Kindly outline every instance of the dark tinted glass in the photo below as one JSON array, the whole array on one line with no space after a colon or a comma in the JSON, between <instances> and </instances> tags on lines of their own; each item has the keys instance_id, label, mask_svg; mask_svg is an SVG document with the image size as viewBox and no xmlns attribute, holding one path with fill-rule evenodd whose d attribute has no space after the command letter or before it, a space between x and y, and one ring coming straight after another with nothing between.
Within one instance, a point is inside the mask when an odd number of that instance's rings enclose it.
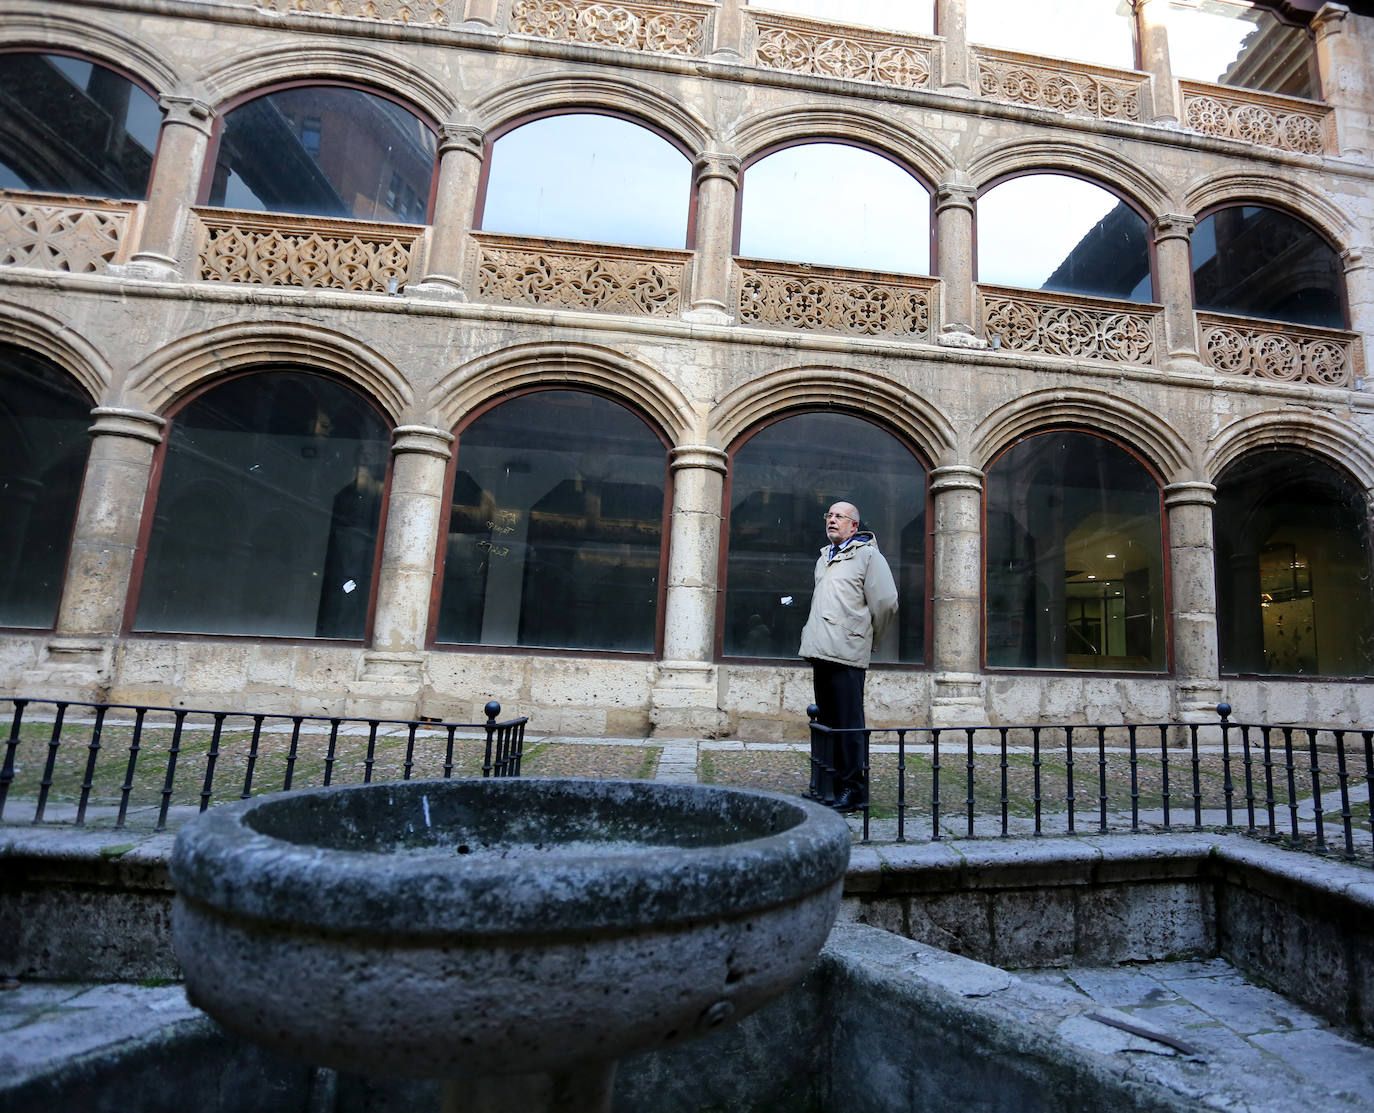
<instances>
[{"instance_id":1,"label":"dark tinted glass","mask_svg":"<svg viewBox=\"0 0 1374 1113\"><path fill-rule=\"evenodd\" d=\"M571 391L547 391L516 398L479 417L459 437L456 481L450 515L437 641L448 642L650 652L654 650L665 493L666 449L643 421L620 405L594 395Z\"/></svg>"},{"instance_id":2,"label":"dark tinted glass","mask_svg":"<svg viewBox=\"0 0 1374 1113\"><path fill-rule=\"evenodd\" d=\"M409 223L425 223L437 148L434 134L414 115L390 100L357 90L337 87L304 87L266 95L239 106L225 116L208 204L230 208Z\"/></svg>"},{"instance_id":3,"label":"dark tinted glass","mask_svg":"<svg viewBox=\"0 0 1374 1113\"><path fill-rule=\"evenodd\" d=\"M145 196L162 116L155 99L125 78L101 66L63 56L28 53L0 53L0 188L35 190L112 198L141 198Z\"/></svg>"},{"instance_id":4,"label":"dark tinted glass","mask_svg":"<svg viewBox=\"0 0 1374 1113\"><path fill-rule=\"evenodd\" d=\"M1252 453L1225 470L1218 482L1215 535L1220 661L1224 672L1296 675L1359 676L1374 674L1374 598L1371 594L1370 535L1366 500L1358 485L1344 473L1308 454L1277 449Z\"/></svg>"},{"instance_id":5,"label":"dark tinted glass","mask_svg":"<svg viewBox=\"0 0 1374 1113\"><path fill-rule=\"evenodd\" d=\"M70 377L39 357L13 347L0 345L0 524L0 626L50 628L55 622L67 557L88 452L91 402Z\"/></svg>"},{"instance_id":6,"label":"dark tinted glass","mask_svg":"<svg viewBox=\"0 0 1374 1113\"><path fill-rule=\"evenodd\" d=\"M364 634L377 541L378 519L388 458L389 432L383 420L353 390L316 375L285 370L255 374L227 382L193 401L171 421L135 621L138 630L360 639Z\"/></svg>"},{"instance_id":7,"label":"dark tinted glass","mask_svg":"<svg viewBox=\"0 0 1374 1113\"><path fill-rule=\"evenodd\" d=\"M874 533L897 581L900 608L897 625L874 650L874 661L924 661L927 475L922 465L897 438L864 420L842 415L816 413L787 418L764 428L735 450L731 467L729 545L724 612L723 653L733 656L796 658L813 591L816 560L826 542L823 515L837 501L853 502L864 516L860 528Z\"/></svg>"},{"instance_id":8,"label":"dark tinted glass","mask_svg":"<svg viewBox=\"0 0 1374 1113\"><path fill-rule=\"evenodd\" d=\"M1027 438L1001 454L987 474L986 651L988 666L1120 670L1163 670L1166 664L1160 488L1148 470L1123 449L1099 437L1079 432L1053 432Z\"/></svg>"},{"instance_id":9,"label":"dark tinted glass","mask_svg":"<svg viewBox=\"0 0 1374 1113\"><path fill-rule=\"evenodd\" d=\"M1344 328L1341 266L1337 254L1310 226L1280 211L1260 206L1233 206L1219 210L1199 221L1192 236L1195 298L1198 309L1333 328Z\"/></svg>"}]
</instances>

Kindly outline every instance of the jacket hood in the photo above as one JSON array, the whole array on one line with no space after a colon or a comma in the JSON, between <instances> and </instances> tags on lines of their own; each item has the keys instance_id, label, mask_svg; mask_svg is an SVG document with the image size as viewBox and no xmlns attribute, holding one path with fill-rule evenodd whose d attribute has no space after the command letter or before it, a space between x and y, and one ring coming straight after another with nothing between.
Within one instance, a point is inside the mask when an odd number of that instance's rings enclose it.
<instances>
[{"instance_id":1,"label":"jacket hood","mask_svg":"<svg viewBox=\"0 0 1374 1113\"><path fill-rule=\"evenodd\" d=\"M858 546L868 544L876 544L876 538L875 534L867 530L860 530L856 532L848 543L847 548L851 549ZM828 541L820 550L823 556L828 554L832 546Z\"/></svg>"}]
</instances>

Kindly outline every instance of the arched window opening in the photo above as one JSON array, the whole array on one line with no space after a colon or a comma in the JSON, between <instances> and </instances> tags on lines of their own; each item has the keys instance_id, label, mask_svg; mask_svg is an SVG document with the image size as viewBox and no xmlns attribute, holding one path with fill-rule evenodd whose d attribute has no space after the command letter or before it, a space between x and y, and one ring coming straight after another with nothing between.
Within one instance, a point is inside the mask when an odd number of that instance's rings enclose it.
<instances>
[{"instance_id":1,"label":"arched window opening","mask_svg":"<svg viewBox=\"0 0 1374 1113\"><path fill-rule=\"evenodd\" d=\"M92 403L71 377L44 358L11 345L0 345L0 523L0 626L46 629L55 624L79 496L88 454Z\"/></svg>"},{"instance_id":2,"label":"arched window opening","mask_svg":"<svg viewBox=\"0 0 1374 1113\"><path fill-rule=\"evenodd\" d=\"M623 406L599 396L573 390L553 390L515 397L476 418L459 436L436 637L437 642L595 650L652 652L655 646L667 474L665 445L643 420Z\"/></svg>"},{"instance_id":3,"label":"arched window opening","mask_svg":"<svg viewBox=\"0 0 1374 1113\"><path fill-rule=\"evenodd\" d=\"M163 115L154 97L127 78L99 64L63 55L14 52L0 54L0 188L51 192L120 199L140 199L145 197Z\"/></svg>"},{"instance_id":4,"label":"arched window opening","mask_svg":"<svg viewBox=\"0 0 1374 1113\"><path fill-rule=\"evenodd\" d=\"M1319 97L1319 82L1314 45L1305 28L1283 22L1274 12L1246 0L1189 0L1164 4L1162 14L1168 37L1171 67L1174 77L1306 98Z\"/></svg>"},{"instance_id":5,"label":"arched window opening","mask_svg":"<svg viewBox=\"0 0 1374 1113\"><path fill-rule=\"evenodd\" d=\"M1191 237L1195 302L1198 309L1331 328L1344 328L1345 320L1342 271L1339 256L1311 226L1277 209L1256 205L1233 205L1218 210L1199 220Z\"/></svg>"},{"instance_id":6,"label":"arched window opening","mask_svg":"<svg viewBox=\"0 0 1374 1113\"><path fill-rule=\"evenodd\" d=\"M928 482L925 467L899 439L866 420L838 413L803 413L766 425L734 450L731 463L729 528L722 643L723 655L796 659L812 596L817 555L826 543L823 516L836 500L855 503L863 518L860 528L874 533L898 584L900 608L897 623L874 648L873 661L919 663L925 660L927 518L926 513Z\"/></svg>"},{"instance_id":7,"label":"arched window opening","mask_svg":"<svg viewBox=\"0 0 1374 1113\"><path fill-rule=\"evenodd\" d=\"M977 203L977 256L979 281L991 284L1146 302L1153 300L1148 229L1145 219L1119 196L1092 182L1062 174L1035 173L1009 179L984 192Z\"/></svg>"},{"instance_id":8,"label":"arched window opening","mask_svg":"<svg viewBox=\"0 0 1374 1113\"><path fill-rule=\"evenodd\" d=\"M422 224L426 221L437 152L436 135L418 116L390 99L357 89L322 85L295 87L257 97L229 111L223 120L208 204L235 209Z\"/></svg>"},{"instance_id":9,"label":"arched window opening","mask_svg":"<svg viewBox=\"0 0 1374 1113\"><path fill-rule=\"evenodd\" d=\"M967 0L967 35L969 42L1041 57L1070 59L1123 69L1134 69L1136 57L1133 11L1130 0Z\"/></svg>"},{"instance_id":10,"label":"arched window opening","mask_svg":"<svg viewBox=\"0 0 1374 1113\"><path fill-rule=\"evenodd\" d=\"M295 369L258 372L222 383L194 399L170 420L133 626L140 631L360 639L364 636L378 541L378 526L390 439L387 423L355 390L318 375Z\"/></svg>"},{"instance_id":11,"label":"arched window opening","mask_svg":"<svg viewBox=\"0 0 1374 1113\"><path fill-rule=\"evenodd\" d=\"M1374 673L1374 595L1371 591L1371 542L1367 498L1358 484L1341 470L1305 452L1274 448L1251 453L1230 465L1218 479L1214 525L1220 663L1223 673L1324 676L1366 676Z\"/></svg>"},{"instance_id":12,"label":"arched window opening","mask_svg":"<svg viewBox=\"0 0 1374 1113\"><path fill-rule=\"evenodd\" d=\"M930 273L930 195L928 189L905 169L877 153L843 143L815 142L785 147L747 166L742 178L739 253L746 257L905 273Z\"/></svg>"},{"instance_id":13,"label":"arched window opening","mask_svg":"<svg viewBox=\"0 0 1374 1113\"><path fill-rule=\"evenodd\" d=\"M686 244L692 181L691 163L679 149L656 132L623 118L591 113L572 113L539 118L502 134L492 143L480 228L493 232L682 250Z\"/></svg>"},{"instance_id":14,"label":"arched window opening","mask_svg":"<svg viewBox=\"0 0 1374 1113\"><path fill-rule=\"evenodd\" d=\"M934 35L934 0L748 0L749 7L775 12L799 15L818 20L851 24L926 36Z\"/></svg>"},{"instance_id":15,"label":"arched window opening","mask_svg":"<svg viewBox=\"0 0 1374 1113\"><path fill-rule=\"evenodd\" d=\"M1161 493L1158 481L1145 466L1119 446L1092 433L1057 430L1028 437L1003 452L988 471L986 485L986 659L989 667L1162 671L1167 666Z\"/></svg>"}]
</instances>

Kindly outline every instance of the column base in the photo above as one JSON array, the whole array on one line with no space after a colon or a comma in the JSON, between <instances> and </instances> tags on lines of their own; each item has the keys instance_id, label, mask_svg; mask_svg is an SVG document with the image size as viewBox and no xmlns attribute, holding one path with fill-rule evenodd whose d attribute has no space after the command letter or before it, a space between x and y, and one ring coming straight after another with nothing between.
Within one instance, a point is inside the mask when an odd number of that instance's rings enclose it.
<instances>
[{"instance_id":1,"label":"column base","mask_svg":"<svg viewBox=\"0 0 1374 1113\"><path fill-rule=\"evenodd\" d=\"M345 714L352 717L378 717L410 720L416 717L423 680L424 653L368 651L363 654L356 679L348 685Z\"/></svg>"},{"instance_id":2,"label":"column base","mask_svg":"<svg viewBox=\"0 0 1374 1113\"><path fill-rule=\"evenodd\" d=\"M1212 375L1212 369L1202 363L1196 353L1171 353L1164 365L1165 370L1169 373L1195 375Z\"/></svg>"},{"instance_id":3,"label":"column base","mask_svg":"<svg viewBox=\"0 0 1374 1113\"><path fill-rule=\"evenodd\" d=\"M46 646L38 663L20 675L23 693L34 698L50 698L89 702L102 702L107 699L113 671L114 646L112 642L96 638L54 637Z\"/></svg>"},{"instance_id":4,"label":"column base","mask_svg":"<svg viewBox=\"0 0 1374 1113\"><path fill-rule=\"evenodd\" d=\"M404 296L433 301L465 301L469 300L461 284L450 278L434 275L427 275L419 283L407 284L404 288Z\"/></svg>"},{"instance_id":5,"label":"column base","mask_svg":"<svg viewBox=\"0 0 1374 1113\"><path fill-rule=\"evenodd\" d=\"M954 673L935 673L933 692L930 709L930 725L940 727L983 725L987 721L984 680L980 674Z\"/></svg>"},{"instance_id":6,"label":"column base","mask_svg":"<svg viewBox=\"0 0 1374 1113\"><path fill-rule=\"evenodd\" d=\"M718 666L702 662L664 662L659 665L651 694L650 725L652 736L718 738L728 733L728 716L719 707L720 676Z\"/></svg>"},{"instance_id":7,"label":"column base","mask_svg":"<svg viewBox=\"0 0 1374 1113\"><path fill-rule=\"evenodd\" d=\"M148 254L150 255L136 255L126 264L108 264L104 273L112 277L158 281L180 282L184 276L176 259L168 257Z\"/></svg>"},{"instance_id":8,"label":"column base","mask_svg":"<svg viewBox=\"0 0 1374 1113\"><path fill-rule=\"evenodd\" d=\"M940 346L970 349L985 350L989 348L988 341L975 335L969 325L957 322L944 325L935 339L936 344Z\"/></svg>"},{"instance_id":9,"label":"column base","mask_svg":"<svg viewBox=\"0 0 1374 1113\"><path fill-rule=\"evenodd\" d=\"M1224 698L1221 682L1209 679L1183 679L1177 681L1175 687L1175 704L1177 717L1181 722L1215 723L1219 721L1217 706Z\"/></svg>"},{"instance_id":10,"label":"column base","mask_svg":"<svg viewBox=\"0 0 1374 1113\"><path fill-rule=\"evenodd\" d=\"M682 314L682 320L691 323L696 323L722 325L731 325L734 320L733 315L721 303L709 303L705 302L697 304Z\"/></svg>"}]
</instances>

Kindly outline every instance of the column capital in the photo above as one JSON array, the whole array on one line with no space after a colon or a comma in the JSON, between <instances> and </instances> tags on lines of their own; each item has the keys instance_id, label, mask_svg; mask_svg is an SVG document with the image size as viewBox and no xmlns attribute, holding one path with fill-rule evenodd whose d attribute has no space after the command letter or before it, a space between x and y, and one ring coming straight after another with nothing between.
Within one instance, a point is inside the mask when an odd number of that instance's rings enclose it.
<instances>
[{"instance_id":1,"label":"column capital","mask_svg":"<svg viewBox=\"0 0 1374 1113\"><path fill-rule=\"evenodd\" d=\"M94 407L91 412L93 423L89 430L90 436L116 436L142 440L154 445L161 443L165 419L153 414L129 408L111 407Z\"/></svg>"},{"instance_id":2,"label":"column capital","mask_svg":"<svg viewBox=\"0 0 1374 1113\"><path fill-rule=\"evenodd\" d=\"M1364 247L1360 245L1354 245L1340 252L1340 257L1344 273L1348 275L1369 265L1366 257Z\"/></svg>"},{"instance_id":3,"label":"column capital","mask_svg":"<svg viewBox=\"0 0 1374 1113\"><path fill-rule=\"evenodd\" d=\"M481 129L469 124L445 123L440 126L438 150L440 157L452 152L461 152L479 160L484 158L485 134Z\"/></svg>"},{"instance_id":4,"label":"column capital","mask_svg":"<svg viewBox=\"0 0 1374 1113\"><path fill-rule=\"evenodd\" d=\"M930 488L933 495L949 491L962 490L982 493L984 486L985 473L980 469L966 465L951 465L934 468L930 474Z\"/></svg>"},{"instance_id":5,"label":"column capital","mask_svg":"<svg viewBox=\"0 0 1374 1113\"><path fill-rule=\"evenodd\" d=\"M694 165L694 176L698 184L708 179L717 178L724 180L733 188L738 189L740 185L741 169L741 159L730 153L714 151L708 151L699 156Z\"/></svg>"},{"instance_id":6,"label":"column capital","mask_svg":"<svg viewBox=\"0 0 1374 1113\"><path fill-rule=\"evenodd\" d=\"M672 449L669 454L670 469L675 472L682 469L695 468L714 471L724 475L728 470L728 455L722 450L708 445L684 445Z\"/></svg>"},{"instance_id":7,"label":"column capital","mask_svg":"<svg viewBox=\"0 0 1374 1113\"><path fill-rule=\"evenodd\" d=\"M1316 39L1321 40L1327 36L1341 33L1346 27L1346 20L1350 13L1350 9L1346 4L1327 2L1312 17L1310 25Z\"/></svg>"},{"instance_id":8,"label":"column capital","mask_svg":"<svg viewBox=\"0 0 1374 1113\"><path fill-rule=\"evenodd\" d=\"M1167 485L1163 488L1164 502L1166 509L1182 506L1192 505L1214 507L1216 502L1216 485L1203 481L1186 481Z\"/></svg>"},{"instance_id":9,"label":"column capital","mask_svg":"<svg viewBox=\"0 0 1374 1113\"><path fill-rule=\"evenodd\" d=\"M1196 225L1196 220L1191 215L1172 213L1161 213L1153 221L1152 228L1155 243L1158 244L1166 240L1173 239L1189 240L1192 231Z\"/></svg>"},{"instance_id":10,"label":"column capital","mask_svg":"<svg viewBox=\"0 0 1374 1113\"><path fill-rule=\"evenodd\" d=\"M974 210L978 191L966 175L961 174L951 177L939 183L936 193L936 217L944 210L953 208L964 209L970 213Z\"/></svg>"},{"instance_id":11,"label":"column capital","mask_svg":"<svg viewBox=\"0 0 1374 1113\"><path fill-rule=\"evenodd\" d=\"M451 457L451 446L455 439L452 433L439 428L420 425L401 425L392 430L393 440L391 450L393 454L413 453L430 455L445 460Z\"/></svg>"},{"instance_id":12,"label":"column capital","mask_svg":"<svg viewBox=\"0 0 1374 1113\"><path fill-rule=\"evenodd\" d=\"M163 125L176 124L187 126L199 131L208 136L212 129L215 116L214 110L210 104L195 97L170 94L164 94L158 99L159 106L165 114Z\"/></svg>"}]
</instances>

